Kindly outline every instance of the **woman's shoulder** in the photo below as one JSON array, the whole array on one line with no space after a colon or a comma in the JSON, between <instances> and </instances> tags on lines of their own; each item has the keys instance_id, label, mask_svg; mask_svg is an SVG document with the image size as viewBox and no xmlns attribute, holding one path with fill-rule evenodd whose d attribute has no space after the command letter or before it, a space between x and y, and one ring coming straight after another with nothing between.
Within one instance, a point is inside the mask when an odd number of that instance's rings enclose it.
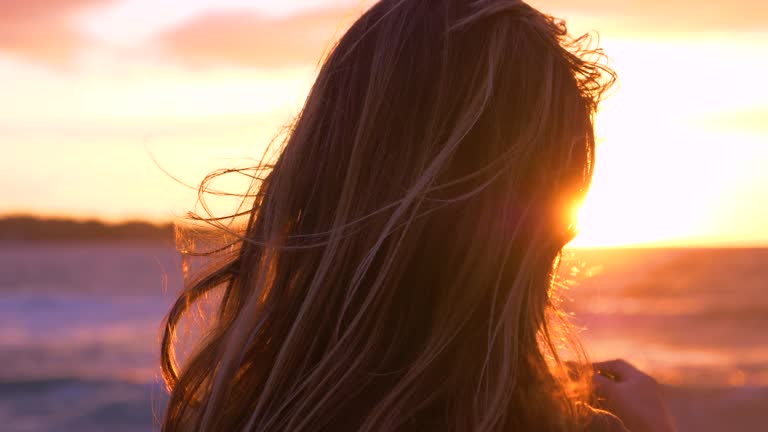
<instances>
[{"instance_id":1,"label":"woman's shoulder","mask_svg":"<svg viewBox=\"0 0 768 432\"><path fill-rule=\"evenodd\" d=\"M591 422L584 432L631 432L617 416L607 411L597 409L593 409L593 416Z\"/></svg>"}]
</instances>

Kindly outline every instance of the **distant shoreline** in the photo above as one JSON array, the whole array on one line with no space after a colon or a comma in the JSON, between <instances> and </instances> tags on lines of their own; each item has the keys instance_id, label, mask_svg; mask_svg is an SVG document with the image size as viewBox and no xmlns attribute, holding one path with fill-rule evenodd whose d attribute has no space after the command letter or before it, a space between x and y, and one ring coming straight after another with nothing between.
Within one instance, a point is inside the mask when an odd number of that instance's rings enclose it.
<instances>
[{"instance_id":1,"label":"distant shoreline","mask_svg":"<svg viewBox=\"0 0 768 432\"><path fill-rule=\"evenodd\" d=\"M77 220L61 218L43 218L32 216L11 216L0 218L0 243L24 243L59 242L63 243L80 242L103 242L150 243L174 244L174 224L168 223L159 225L141 221L135 221L113 224L103 222L96 220Z\"/></svg>"}]
</instances>

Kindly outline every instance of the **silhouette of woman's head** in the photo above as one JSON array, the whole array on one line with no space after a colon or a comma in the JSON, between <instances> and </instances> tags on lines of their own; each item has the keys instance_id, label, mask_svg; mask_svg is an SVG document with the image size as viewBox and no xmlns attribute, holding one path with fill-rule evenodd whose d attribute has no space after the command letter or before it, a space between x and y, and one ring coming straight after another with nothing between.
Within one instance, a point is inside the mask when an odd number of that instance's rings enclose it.
<instances>
[{"instance_id":1,"label":"silhouette of woman's head","mask_svg":"<svg viewBox=\"0 0 768 432\"><path fill-rule=\"evenodd\" d=\"M172 391L164 422L165 430L345 431L414 430L572 430L580 428L587 396L564 372L559 339L563 329L552 288L561 248L574 236L574 212L589 188L594 160L593 116L600 99L614 74L602 65L600 51L589 49L587 38L569 39L564 24L517 0L381 0L357 20L327 55L300 115L293 122L275 158L255 168L253 188L246 196L248 223L225 226L238 240L221 254L216 266L188 283L168 318L163 345L163 373ZM195 353L180 368L174 357L174 341L179 321L200 297L212 291L222 294L215 319Z\"/></svg>"}]
</instances>

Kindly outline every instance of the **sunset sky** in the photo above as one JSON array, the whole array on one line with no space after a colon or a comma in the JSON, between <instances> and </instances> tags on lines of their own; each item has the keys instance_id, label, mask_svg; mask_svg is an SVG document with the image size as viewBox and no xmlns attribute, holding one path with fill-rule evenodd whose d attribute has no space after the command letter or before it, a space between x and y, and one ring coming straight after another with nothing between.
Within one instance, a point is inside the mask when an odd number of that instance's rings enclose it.
<instances>
[{"instance_id":1,"label":"sunset sky","mask_svg":"<svg viewBox=\"0 0 768 432\"><path fill-rule=\"evenodd\" d=\"M193 186L213 169L248 165L248 159L259 157L266 142L301 106L323 52L367 4L359 1L288 0L0 0L0 185L0 214L18 213L97 218L113 221L140 218L163 222L192 208L197 194L173 180L157 166ZM599 150L594 187L581 214L580 246L653 244L658 245L768 245L768 3L763 0L702 1L698 0L537 0L530 3L549 13L566 19L573 34L598 29L601 42L619 76L619 85L598 116ZM243 183L217 184L218 189L243 187Z\"/></svg>"}]
</instances>

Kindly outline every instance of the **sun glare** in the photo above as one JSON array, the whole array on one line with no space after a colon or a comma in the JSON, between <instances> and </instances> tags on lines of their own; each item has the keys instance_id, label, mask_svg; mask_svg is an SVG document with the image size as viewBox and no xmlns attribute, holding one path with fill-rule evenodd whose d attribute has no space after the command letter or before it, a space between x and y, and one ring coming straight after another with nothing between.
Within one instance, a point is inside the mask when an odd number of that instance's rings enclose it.
<instances>
[{"instance_id":1,"label":"sun glare","mask_svg":"<svg viewBox=\"0 0 768 432\"><path fill-rule=\"evenodd\" d=\"M681 242L695 236L704 222L718 189L722 187L717 178L706 177L704 171L717 165L717 156L702 150L696 165L679 166L677 161L691 160L684 155L674 155L672 143L676 141L703 140L703 136L694 138L670 126L661 126L655 133L658 138L638 131L634 134L613 134L598 147L596 168L592 188L578 215L580 234L572 245L586 247L645 245ZM626 129L632 129L628 123Z\"/></svg>"},{"instance_id":2,"label":"sun glare","mask_svg":"<svg viewBox=\"0 0 768 432\"><path fill-rule=\"evenodd\" d=\"M578 215L580 235L571 243L573 247L710 245L748 243L765 238L764 216L768 215L768 209L754 197L765 190L766 180L762 167L768 162L765 127L752 122L747 129L741 119L763 117L766 90L751 86L766 69L765 63L736 49L729 48L727 37L710 37L700 39L644 43L616 40L604 43L619 77L618 86L606 101L596 119L598 144L592 189ZM728 75L724 68L740 63L741 79L732 81L728 86L711 86L714 78ZM739 122L726 122L730 112L739 112ZM678 68L648 68L648 64L680 65ZM727 60L711 65L709 59L712 54ZM750 210L746 211L744 202L751 202Z\"/></svg>"}]
</instances>

